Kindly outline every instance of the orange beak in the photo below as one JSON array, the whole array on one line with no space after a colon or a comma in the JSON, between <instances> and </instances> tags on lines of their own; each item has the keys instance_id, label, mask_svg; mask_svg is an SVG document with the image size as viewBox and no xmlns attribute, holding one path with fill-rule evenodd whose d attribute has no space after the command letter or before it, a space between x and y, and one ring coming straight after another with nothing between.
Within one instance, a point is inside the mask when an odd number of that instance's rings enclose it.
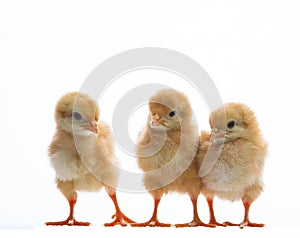
<instances>
[{"instance_id":1,"label":"orange beak","mask_svg":"<svg viewBox=\"0 0 300 238\"><path fill-rule=\"evenodd\" d=\"M87 130L89 130L95 133L96 134L100 133L99 132L98 124L97 121L94 120L89 123L86 124L84 128Z\"/></svg>"},{"instance_id":2,"label":"orange beak","mask_svg":"<svg viewBox=\"0 0 300 238\"><path fill-rule=\"evenodd\" d=\"M151 117L150 125L153 126L157 126L162 124L160 120L160 117L157 113Z\"/></svg>"},{"instance_id":3,"label":"orange beak","mask_svg":"<svg viewBox=\"0 0 300 238\"><path fill-rule=\"evenodd\" d=\"M212 133L211 135L211 139L216 139L225 137L225 133L221 133L223 132L219 133Z\"/></svg>"}]
</instances>

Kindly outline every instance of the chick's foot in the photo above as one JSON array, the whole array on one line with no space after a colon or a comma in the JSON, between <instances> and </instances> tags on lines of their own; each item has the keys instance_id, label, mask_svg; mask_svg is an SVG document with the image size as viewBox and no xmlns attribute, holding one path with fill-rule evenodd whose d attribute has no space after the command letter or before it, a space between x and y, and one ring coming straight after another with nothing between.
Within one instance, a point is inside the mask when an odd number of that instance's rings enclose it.
<instances>
[{"instance_id":1,"label":"chick's foot","mask_svg":"<svg viewBox=\"0 0 300 238\"><path fill-rule=\"evenodd\" d=\"M241 228L242 230L245 227L263 227L266 225L259 223L253 223L249 221L243 221L243 222L239 224L228 222L224 222L223 224L227 226L237 226Z\"/></svg>"},{"instance_id":2,"label":"chick's foot","mask_svg":"<svg viewBox=\"0 0 300 238\"><path fill-rule=\"evenodd\" d=\"M174 225L178 228L187 227L196 227L200 226L212 228L214 228L217 226L214 224L206 224L201 221L193 221L189 223L180 224L176 224Z\"/></svg>"},{"instance_id":3,"label":"chick's foot","mask_svg":"<svg viewBox=\"0 0 300 238\"><path fill-rule=\"evenodd\" d=\"M264 227L265 225L261 223L253 223L249 221L246 221L242 222L239 226L242 230L245 226L252 227Z\"/></svg>"},{"instance_id":4,"label":"chick's foot","mask_svg":"<svg viewBox=\"0 0 300 238\"><path fill-rule=\"evenodd\" d=\"M215 220L210 220L209 225L216 226L214 227L218 226L225 227L227 226L226 223L220 223Z\"/></svg>"},{"instance_id":5,"label":"chick's foot","mask_svg":"<svg viewBox=\"0 0 300 238\"><path fill-rule=\"evenodd\" d=\"M121 212L117 213L112 216L112 219L114 219L114 221L110 223L106 223L103 225L107 227L112 226L119 225L123 226L127 226L127 224L135 224L136 222L129 218L124 214Z\"/></svg>"},{"instance_id":6,"label":"chick's foot","mask_svg":"<svg viewBox=\"0 0 300 238\"><path fill-rule=\"evenodd\" d=\"M64 221L52 222L46 222L45 225L48 226L65 226L63 225L72 226L88 226L92 225L88 222L81 222L77 221L74 219L68 219Z\"/></svg>"},{"instance_id":7,"label":"chick's foot","mask_svg":"<svg viewBox=\"0 0 300 238\"><path fill-rule=\"evenodd\" d=\"M136 227L148 227L146 226L153 227L169 227L172 225L167 223L162 223L157 220L158 219L154 220L150 219L149 221L142 223L135 223L131 224L131 226Z\"/></svg>"}]
</instances>

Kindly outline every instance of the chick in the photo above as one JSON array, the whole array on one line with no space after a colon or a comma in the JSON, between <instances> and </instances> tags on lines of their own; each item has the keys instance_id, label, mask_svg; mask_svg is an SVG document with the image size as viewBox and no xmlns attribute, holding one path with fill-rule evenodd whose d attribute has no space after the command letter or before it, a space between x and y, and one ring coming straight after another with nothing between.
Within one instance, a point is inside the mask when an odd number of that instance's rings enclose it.
<instances>
[{"instance_id":1,"label":"chick","mask_svg":"<svg viewBox=\"0 0 300 238\"><path fill-rule=\"evenodd\" d=\"M152 196L154 200L154 208L152 216L147 222L135 224L132 226L160 226L167 227L171 224L165 224L158 221L157 214L159 204L163 195L171 192L175 192L189 195L193 205L193 221L185 224L177 224L178 227L187 226L206 226L199 218L197 210L197 200L201 186L201 182L198 177L198 163L195 159L198 147L198 131L196 122L193 119L192 110L188 98L182 93L172 89L164 89L159 91L151 97L148 104L150 112L147 123L139 135L137 143L137 148L138 166L144 173L143 178L144 186Z\"/></svg>"},{"instance_id":2,"label":"chick","mask_svg":"<svg viewBox=\"0 0 300 238\"><path fill-rule=\"evenodd\" d=\"M262 176L265 159L267 152L267 144L261 134L258 123L254 114L246 105L239 103L231 103L223 105L224 107L212 112L209 120L212 131L211 134L207 132L202 132L200 139L200 149L197 156L201 165L199 175L203 184L201 191L206 197L208 203L210 214L210 224L219 225L234 225L242 228L246 226L257 227L262 227L265 225L250 222L249 217L249 210L251 205L263 190ZM242 200L245 210L243 223L235 224L228 222L221 224L216 221L213 208L213 200L215 196L231 201Z\"/></svg>"},{"instance_id":3,"label":"chick","mask_svg":"<svg viewBox=\"0 0 300 238\"><path fill-rule=\"evenodd\" d=\"M77 199L77 191L97 191L104 187L115 205L116 213L113 217L116 219L113 222L104 224L107 226L112 226L116 224L126 225L126 222L133 222L122 213L118 205L115 189L118 181L118 165L114 153L114 146L112 134L108 125L101 121L98 122L99 116L99 108L96 102L87 95L75 92L68 93L61 97L57 103L55 112L56 130L49 148L49 155L51 164L56 173L56 181L57 187L68 200L70 211L68 218L64 221L54 222L47 222L46 225L66 225L89 226L90 222L80 222L74 219L74 209Z\"/></svg>"}]
</instances>

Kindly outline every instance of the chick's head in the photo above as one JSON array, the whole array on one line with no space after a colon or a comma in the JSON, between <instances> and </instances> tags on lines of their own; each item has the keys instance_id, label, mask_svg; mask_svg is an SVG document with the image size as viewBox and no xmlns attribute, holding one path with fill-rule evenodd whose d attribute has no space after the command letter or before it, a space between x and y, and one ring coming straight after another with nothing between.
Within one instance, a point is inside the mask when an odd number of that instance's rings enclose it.
<instances>
[{"instance_id":1,"label":"chick's head","mask_svg":"<svg viewBox=\"0 0 300 238\"><path fill-rule=\"evenodd\" d=\"M192 112L188 98L184 94L173 89L165 89L159 91L149 99L149 109L150 113L149 117L150 128L158 130L164 130L168 131L175 130L180 130L191 118Z\"/></svg>"},{"instance_id":2,"label":"chick's head","mask_svg":"<svg viewBox=\"0 0 300 238\"><path fill-rule=\"evenodd\" d=\"M91 98L87 95L76 92L71 92L73 93L68 93L61 97L57 103L55 113L55 118L58 128L62 129L74 135L80 135L87 136L93 134L98 134L98 130L99 110L98 104Z\"/></svg>"},{"instance_id":3,"label":"chick's head","mask_svg":"<svg viewBox=\"0 0 300 238\"><path fill-rule=\"evenodd\" d=\"M259 132L258 124L255 116L253 112L249 108L249 107L244 104L240 103L227 103L223 107L216 110L211 113L209 121L212 131L211 139L214 141L219 140L225 140L224 142L232 141L239 138L248 139L252 137Z\"/></svg>"}]
</instances>

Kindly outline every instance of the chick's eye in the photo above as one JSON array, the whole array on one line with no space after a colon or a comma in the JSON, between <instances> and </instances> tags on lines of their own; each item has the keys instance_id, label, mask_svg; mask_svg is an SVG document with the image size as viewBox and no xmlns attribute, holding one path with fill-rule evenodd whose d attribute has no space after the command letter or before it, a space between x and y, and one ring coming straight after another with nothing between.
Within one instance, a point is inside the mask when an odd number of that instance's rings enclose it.
<instances>
[{"instance_id":1,"label":"chick's eye","mask_svg":"<svg viewBox=\"0 0 300 238\"><path fill-rule=\"evenodd\" d=\"M231 129L235 126L235 121L231 120L233 121L229 121L227 125L228 128Z\"/></svg>"},{"instance_id":2,"label":"chick's eye","mask_svg":"<svg viewBox=\"0 0 300 238\"><path fill-rule=\"evenodd\" d=\"M169 114L169 117L174 117L175 116L175 112L173 111L172 110Z\"/></svg>"},{"instance_id":3,"label":"chick's eye","mask_svg":"<svg viewBox=\"0 0 300 238\"><path fill-rule=\"evenodd\" d=\"M75 111L72 115L74 119L79 120L83 119L82 118L82 115L80 113L76 112Z\"/></svg>"}]
</instances>

